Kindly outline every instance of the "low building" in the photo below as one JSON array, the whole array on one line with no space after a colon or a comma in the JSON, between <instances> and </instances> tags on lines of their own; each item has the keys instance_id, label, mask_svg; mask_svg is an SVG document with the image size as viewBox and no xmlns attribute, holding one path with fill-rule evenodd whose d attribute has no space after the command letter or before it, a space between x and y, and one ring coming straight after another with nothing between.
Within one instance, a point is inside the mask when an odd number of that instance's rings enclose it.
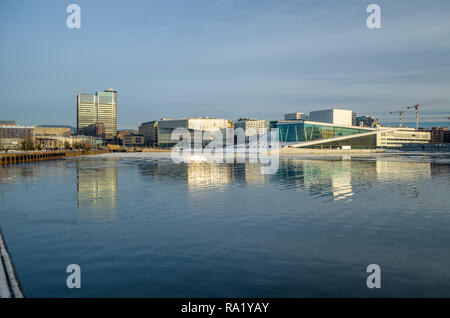
<instances>
[{"instance_id":1,"label":"low building","mask_svg":"<svg viewBox=\"0 0 450 318\"><path fill-rule=\"evenodd\" d=\"M391 129L384 131L377 135L377 147L397 148L402 147L403 144L407 144L412 143L416 144L419 143L430 143L431 139L431 133L427 131L422 131L411 128L403 127L399 127L395 129Z\"/></svg>"},{"instance_id":2,"label":"low building","mask_svg":"<svg viewBox=\"0 0 450 318\"><path fill-rule=\"evenodd\" d=\"M144 145L144 136L145 135L132 133L133 134L128 134L123 136L123 145L129 147L143 147Z\"/></svg>"},{"instance_id":3,"label":"low building","mask_svg":"<svg viewBox=\"0 0 450 318\"><path fill-rule=\"evenodd\" d=\"M294 113L288 113L284 115L284 119L287 120L307 120L307 118L306 114L300 112L296 112Z\"/></svg>"},{"instance_id":4,"label":"low building","mask_svg":"<svg viewBox=\"0 0 450 318\"><path fill-rule=\"evenodd\" d=\"M431 136L431 142L434 143L450 143L450 130L449 130L445 127L432 127L431 132L430 130Z\"/></svg>"},{"instance_id":5,"label":"low building","mask_svg":"<svg viewBox=\"0 0 450 318\"><path fill-rule=\"evenodd\" d=\"M71 129L68 127L54 127L36 126L35 129L35 135L38 136L64 136L66 137L71 136Z\"/></svg>"},{"instance_id":6,"label":"low building","mask_svg":"<svg viewBox=\"0 0 450 318\"><path fill-rule=\"evenodd\" d=\"M79 130L81 135L90 136L98 138L105 139L106 138L106 134L105 125L102 123L95 123Z\"/></svg>"},{"instance_id":7,"label":"low building","mask_svg":"<svg viewBox=\"0 0 450 318\"><path fill-rule=\"evenodd\" d=\"M22 126L14 124L15 125L8 125L0 125L0 149L12 149L16 150L21 149L23 141L28 141L33 142L35 134L35 127L27 126Z\"/></svg>"},{"instance_id":8,"label":"low building","mask_svg":"<svg viewBox=\"0 0 450 318\"><path fill-rule=\"evenodd\" d=\"M181 140L172 140L172 133L178 128L182 128L186 129L190 132L191 136L191 143L193 144L197 141L195 132L202 132L202 137L204 132L208 131L212 133L216 132L218 130L223 131L223 135L225 139L225 129L232 127L228 119L221 119L205 117L200 118L193 118L177 119L163 120L158 122L158 140L157 147L171 147L177 144ZM212 139L207 141L202 138L202 144L203 146L210 142Z\"/></svg>"},{"instance_id":9,"label":"low building","mask_svg":"<svg viewBox=\"0 0 450 318\"><path fill-rule=\"evenodd\" d=\"M120 145L124 145L124 136L130 134L134 134L138 132L135 130L120 130L119 132L118 130L116 137L114 139L114 143Z\"/></svg>"},{"instance_id":10,"label":"low building","mask_svg":"<svg viewBox=\"0 0 450 318\"><path fill-rule=\"evenodd\" d=\"M158 120L154 120L152 121L146 122L141 124L138 129L139 133L143 135L144 137L144 145L146 146L153 147L157 147L158 143ZM160 119L163 120L165 119Z\"/></svg>"},{"instance_id":11,"label":"low building","mask_svg":"<svg viewBox=\"0 0 450 318\"><path fill-rule=\"evenodd\" d=\"M95 148L96 144L95 138L90 136L41 136L35 136L35 142L36 146L42 149L61 149L82 148Z\"/></svg>"},{"instance_id":12,"label":"low building","mask_svg":"<svg viewBox=\"0 0 450 318\"><path fill-rule=\"evenodd\" d=\"M234 127L235 129L242 128L245 132L245 136L248 137L256 135L263 135L267 133L270 128L270 122L266 120L250 119L241 118L234 122Z\"/></svg>"}]
</instances>

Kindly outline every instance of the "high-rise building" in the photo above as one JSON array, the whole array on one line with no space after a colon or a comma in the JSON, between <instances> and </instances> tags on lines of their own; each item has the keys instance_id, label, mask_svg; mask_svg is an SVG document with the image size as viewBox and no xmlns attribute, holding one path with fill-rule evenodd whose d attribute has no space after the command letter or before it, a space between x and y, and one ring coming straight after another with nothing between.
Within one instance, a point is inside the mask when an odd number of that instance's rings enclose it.
<instances>
[{"instance_id":1,"label":"high-rise building","mask_svg":"<svg viewBox=\"0 0 450 318\"><path fill-rule=\"evenodd\" d=\"M111 88L104 91L99 91L95 94L77 94L77 133L81 134L83 129L93 124L100 123L104 124L105 138L108 139L113 139L117 131L117 92Z\"/></svg>"}]
</instances>

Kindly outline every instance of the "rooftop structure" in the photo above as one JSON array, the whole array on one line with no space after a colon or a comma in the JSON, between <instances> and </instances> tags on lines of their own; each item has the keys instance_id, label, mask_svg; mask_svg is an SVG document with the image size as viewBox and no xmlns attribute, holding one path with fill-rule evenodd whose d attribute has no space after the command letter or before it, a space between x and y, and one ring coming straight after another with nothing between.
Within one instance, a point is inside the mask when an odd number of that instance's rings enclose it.
<instances>
[{"instance_id":1,"label":"rooftop structure","mask_svg":"<svg viewBox=\"0 0 450 318\"><path fill-rule=\"evenodd\" d=\"M310 112L309 121L328 123L347 126L352 126L352 110L334 109L328 109L326 110L314 111Z\"/></svg>"},{"instance_id":2,"label":"rooftop structure","mask_svg":"<svg viewBox=\"0 0 450 318\"><path fill-rule=\"evenodd\" d=\"M307 120L307 118L306 114L300 112L296 112L294 113L288 113L284 115L284 119L287 120Z\"/></svg>"}]
</instances>

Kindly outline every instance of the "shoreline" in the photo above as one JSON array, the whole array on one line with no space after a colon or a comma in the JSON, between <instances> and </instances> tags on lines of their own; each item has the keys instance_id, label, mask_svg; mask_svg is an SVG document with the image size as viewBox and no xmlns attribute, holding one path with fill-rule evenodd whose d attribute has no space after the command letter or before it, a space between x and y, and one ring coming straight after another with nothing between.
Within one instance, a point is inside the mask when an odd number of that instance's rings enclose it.
<instances>
[{"instance_id":1,"label":"shoreline","mask_svg":"<svg viewBox=\"0 0 450 318\"><path fill-rule=\"evenodd\" d=\"M17 164L21 163L42 161L62 159L67 157L82 156L93 155L107 153L110 151L104 150L73 150L67 151L36 151L24 152L10 153L0 154L0 165L4 165Z\"/></svg>"},{"instance_id":2,"label":"shoreline","mask_svg":"<svg viewBox=\"0 0 450 318\"><path fill-rule=\"evenodd\" d=\"M0 286L0 298L25 298L19 279L17 277L16 271L15 269L2 233L1 228L0 229Z\"/></svg>"}]
</instances>

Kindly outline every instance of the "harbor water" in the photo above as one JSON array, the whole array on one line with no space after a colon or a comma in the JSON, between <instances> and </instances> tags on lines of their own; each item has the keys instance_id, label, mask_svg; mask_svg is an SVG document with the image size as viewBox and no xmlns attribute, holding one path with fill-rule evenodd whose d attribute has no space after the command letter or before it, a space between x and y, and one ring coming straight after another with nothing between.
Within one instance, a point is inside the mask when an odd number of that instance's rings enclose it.
<instances>
[{"instance_id":1,"label":"harbor water","mask_svg":"<svg viewBox=\"0 0 450 318\"><path fill-rule=\"evenodd\" d=\"M277 173L264 175L257 163L218 164L200 162L175 164L167 154L145 153L141 154L110 154L0 167L0 224L25 294L29 297L421 297L450 297L450 154L397 154L393 153L320 157L314 156L282 156ZM68 264L78 264L81 269L81 289L69 289L66 284ZM366 284L368 264L378 264L381 269L381 289L369 289Z\"/></svg>"}]
</instances>

